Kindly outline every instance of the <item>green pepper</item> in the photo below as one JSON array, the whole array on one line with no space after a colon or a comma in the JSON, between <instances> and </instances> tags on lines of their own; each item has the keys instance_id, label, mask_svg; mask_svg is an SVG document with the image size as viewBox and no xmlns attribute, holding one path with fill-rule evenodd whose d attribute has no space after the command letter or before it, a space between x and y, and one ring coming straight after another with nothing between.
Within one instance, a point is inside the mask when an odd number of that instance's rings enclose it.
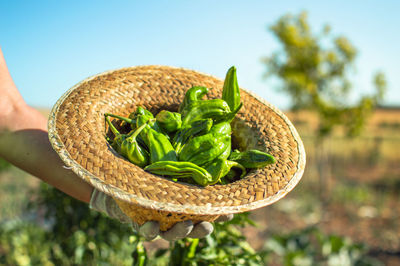
<instances>
[{"instance_id":1,"label":"green pepper","mask_svg":"<svg viewBox=\"0 0 400 266\"><path fill-rule=\"evenodd\" d=\"M138 106L135 112L130 115L130 118L132 118L136 120L136 125L137 127L145 123L149 123L149 126L155 130L156 131L162 133L164 133L164 131L161 127L156 119L154 119L154 115L151 112L144 108L140 106Z\"/></svg>"},{"instance_id":2,"label":"green pepper","mask_svg":"<svg viewBox=\"0 0 400 266\"><path fill-rule=\"evenodd\" d=\"M231 169L233 167L239 168L241 171L240 179L244 177L246 173L246 169L240 164L236 162L224 159L218 158L212 162L205 167L205 168L209 174L210 173L212 177L212 181L208 184L210 185L214 184L220 181L220 179L224 177Z\"/></svg>"},{"instance_id":3,"label":"green pepper","mask_svg":"<svg viewBox=\"0 0 400 266\"><path fill-rule=\"evenodd\" d=\"M121 134L115 127L111 122L108 116L106 115L105 114L105 119L107 124L108 124L111 131L114 135L114 136L113 140L109 140L111 139L107 137L106 138L110 143L114 150L116 150L120 155L121 151L121 146L122 142L126 139L127 135L125 134Z\"/></svg>"},{"instance_id":4,"label":"green pepper","mask_svg":"<svg viewBox=\"0 0 400 266\"><path fill-rule=\"evenodd\" d=\"M183 146L192 138L196 136L205 134L209 132L213 124L212 118L209 118L205 119L197 120L190 125L180 129L175 135L173 139L173 144L175 151L176 149L177 154L179 154Z\"/></svg>"},{"instance_id":5,"label":"green pepper","mask_svg":"<svg viewBox=\"0 0 400 266\"><path fill-rule=\"evenodd\" d=\"M136 126L139 127L143 125L146 125L142 131L139 136L143 141L148 149L150 154L150 162L153 163L159 161L167 160L176 161L177 159L176 153L170 141L168 136L162 133L155 130L151 125L154 125L155 120L154 118L149 120L146 115L138 115L136 118Z\"/></svg>"},{"instance_id":6,"label":"green pepper","mask_svg":"<svg viewBox=\"0 0 400 266\"><path fill-rule=\"evenodd\" d=\"M227 122L221 122L216 124L211 128L210 133L210 134L219 135L229 135L230 137L231 133L232 133L230 124Z\"/></svg>"},{"instance_id":7,"label":"green pepper","mask_svg":"<svg viewBox=\"0 0 400 266\"><path fill-rule=\"evenodd\" d=\"M142 106L138 106L135 112L130 115L131 116L144 115L149 117L150 118L154 118L153 114L149 111L143 107Z\"/></svg>"},{"instance_id":8,"label":"green pepper","mask_svg":"<svg viewBox=\"0 0 400 266\"><path fill-rule=\"evenodd\" d=\"M126 158L131 162L141 167L143 167L147 165L149 161L149 155L147 151L141 147L141 145L137 142L136 138L141 131L147 126L145 124L135 130L133 130L128 134L121 134L114 126L111 122L108 116L104 116L111 130L115 136L112 145L115 150L120 154Z\"/></svg>"},{"instance_id":9,"label":"green pepper","mask_svg":"<svg viewBox=\"0 0 400 266\"><path fill-rule=\"evenodd\" d=\"M232 111L232 112L227 114L221 118L220 117L220 121L231 122L242 107L243 105L241 102L238 107L237 106L236 110ZM219 122L218 120L217 122Z\"/></svg>"},{"instance_id":10,"label":"green pepper","mask_svg":"<svg viewBox=\"0 0 400 266\"><path fill-rule=\"evenodd\" d=\"M161 127L163 129L167 132L170 133L174 132L180 129L182 124L181 115L180 113L167 111L168 110L161 110L156 116L156 121Z\"/></svg>"},{"instance_id":11,"label":"green pepper","mask_svg":"<svg viewBox=\"0 0 400 266\"><path fill-rule=\"evenodd\" d=\"M196 137L189 141L182 149L179 155L179 160L192 162L200 166L201 166L213 160L221 155L225 154L226 155L222 157L227 157L225 152L227 150L231 147L230 141L231 141L230 137L224 135L216 137L210 134L205 135Z\"/></svg>"},{"instance_id":12,"label":"green pepper","mask_svg":"<svg viewBox=\"0 0 400 266\"><path fill-rule=\"evenodd\" d=\"M220 182L218 183L223 184L227 184L231 183L238 178L238 176L235 170L234 169L230 169L228 173L218 181Z\"/></svg>"},{"instance_id":13,"label":"green pepper","mask_svg":"<svg viewBox=\"0 0 400 266\"><path fill-rule=\"evenodd\" d=\"M270 164L272 164L276 162L275 158L271 155L267 153L257 150L252 149L254 150L250 150L242 152L236 150L231 153L229 157L229 160L235 161L243 165L244 167L249 168L262 168Z\"/></svg>"},{"instance_id":14,"label":"green pepper","mask_svg":"<svg viewBox=\"0 0 400 266\"><path fill-rule=\"evenodd\" d=\"M191 178L198 184L204 186L208 185L212 180L211 176L205 169L194 164L189 162L179 161L160 161L151 164L145 167L144 170L148 171L154 174L170 176L176 178Z\"/></svg>"},{"instance_id":15,"label":"green pepper","mask_svg":"<svg viewBox=\"0 0 400 266\"><path fill-rule=\"evenodd\" d=\"M151 112L140 106L138 106L135 112L131 113L129 117L125 117L113 114L107 113L105 113L105 116L108 116L113 117L125 122L126 123L130 124L131 128L134 129L136 128L138 123L137 122L137 121L140 116L140 122L139 126L145 123L149 122L149 124L152 128L158 132L164 133L163 132L163 131L158 123L154 118L153 114Z\"/></svg>"},{"instance_id":16,"label":"green pepper","mask_svg":"<svg viewBox=\"0 0 400 266\"><path fill-rule=\"evenodd\" d=\"M135 124L134 128L140 128L143 126L145 127L139 132L139 136L137 138L138 142L143 143L142 147L143 146L147 147L149 151L150 155L150 162L152 163L158 161L167 160L176 161L177 159L176 153L168 137L162 133L156 130L158 127L153 125L156 125L153 115L148 111L141 107L138 107L136 112L135 119L123 117L115 115L109 114L105 114L106 120L110 116L115 117L132 125L135 121L136 125ZM115 143L118 147L117 152L121 153L120 144ZM116 137L118 143L120 143L119 138Z\"/></svg>"},{"instance_id":17,"label":"green pepper","mask_svg":"<svg viewBox=\"0 0 400 266\"><path fill-rule=\"evenodd\" d=\"M136 129L137 128L136 124L137 124L136 118L137 118L136 114L134 117L130 115L131 118L129 118L113 114L107 113L105 113L104 116L107 117L111 117L116 118L128 124L130 124L130 126L132 129ZM138 142L144 147L148 147L147 146L140 134L137 138ZM149 120L150 119L143 119L145 120L141 120L141 124L140 125L146 124Z\"/></svg>"},{"instance_id":18,"label":"green pepper","mask_svg":"<svg viewBox=\"0 0 400 266\"><path fill-rule=\"evenodd\" d=\"M146 135L145 142L149 149L150 155L150 162L153 163L160 161L177 161L177 156L175 151L172 145L167 137L163 134L156 131L147 125L142 132Z\"/></svg>"},{"instance_id":19,"label":"green pepper","mask_svg":"<svg viewBox=\"0 0 400 266\"><path fill-rule=\"evenodd\" d=\"M228 71L225 78L223 87L222 98L224 100L227 102L231 110L235 110L239 107L240 103L240 90L238 84L236 72L236 69L233 65Z\"/></svg>"},{"instance_id":20,"label":"green pepper","mask_svg":"<svg viewBox=\"0 0 400 266\"><path fill-rule=\"evenodd\" d=\"M185 106L181 113L182 115L182 126L184 127L191 124L195 121L207 118L211 118L214 120L220 120L226 116L227 114L232 113L228 105L224 100L220 99L212 99L210 100L205 100L193 102Z\"/></svg>"},{"instance_id":21,"label":"green pepper","mask_svg":"<svg viewBox=\"0 0 400 266\"><path fill-rule=\"evenodd\" d=\"M185 144L178 156L180 161L187 161L191 162L200 166L204 165L212 161L216 158L227 159L230 153L231 149L231 128L229 122L223 122L213 126L208 134L198 136L193 138Z\"/></svg>"},{"instance_id":22,"label":"green pepper","mask_svg":"<svg viewBox=\"0 0 400 266\"><path fill-rule=\"evenodd\" d=\"M146 125L142 125L142 126L134 130L133 129L133 134L129 135L121 145L121 153L124 154L127 159L131 162L141 167L148 165L149 161L149 154L146 150L142 148L138 141L136 139L139 133L144 129Z\"/></svg>"},{"instance_id":23,"label":"green pepper","mask_svg":"<svg viewBox=\"0 0 400 266\"><path fill-rule=\"evenodd\" d=\"M208 88L200 86L195 86L191 88L186 92L186 93L183 101L179 107L178 113L179 112L181 113L186 106L194 102L198 101L208 93Z\"/></svg>"}]
</instances>

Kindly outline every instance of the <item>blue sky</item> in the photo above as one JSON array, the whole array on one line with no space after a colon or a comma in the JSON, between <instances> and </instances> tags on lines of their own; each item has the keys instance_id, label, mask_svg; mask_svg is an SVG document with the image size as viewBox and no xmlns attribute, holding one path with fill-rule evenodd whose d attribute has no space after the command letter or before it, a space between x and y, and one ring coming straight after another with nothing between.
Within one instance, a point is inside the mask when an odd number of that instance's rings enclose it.
<instances>
[{"instance_id":1,"label":"blue sky","mask_svg":"<svg viewBox=\"0 0 400 266\"><path fill-rule=\"evenodd\" d=\"M283 110L288 107L290 102L287 96L274 90L272 82L261 79L265 70L261 57L269 55L280 46L268 29L279 17L289 12L295 14L303 10L308 11L310 25L318 32L326 23L331 25L333 34L347 36L358 49L359 53L356 63L356 70L352 77L355 90L355 97L372 91L371 81L373 73L378 70L385 72L388 82L386 104L400 104L400 74L399 70L400 52L400 33L398 29L400 22L400 1L232 1L87 1L0 1L0 43L11 73L25 100L31 105L41 107L51 107L63 93L75 84L89 76L108 70L128 66L158 64L189 68L223 78L228 68L236 65L240 86L254 92Z\"/></svg>"}]
</instances>

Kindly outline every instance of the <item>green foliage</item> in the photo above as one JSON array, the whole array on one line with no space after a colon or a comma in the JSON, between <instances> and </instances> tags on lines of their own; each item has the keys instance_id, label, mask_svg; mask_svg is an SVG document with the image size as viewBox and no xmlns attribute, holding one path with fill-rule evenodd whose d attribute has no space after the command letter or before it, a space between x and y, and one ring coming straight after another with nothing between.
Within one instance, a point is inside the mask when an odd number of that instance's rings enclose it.
<instances>
[{"instance_id":1,"label":"green foliage","mask_svg":"<svg viewBox=\"0 0 400 266\"><path fill-rule=\"evenodd\" d=\"M10 222L1 224L0 229L0 265L54 265L51 261L52 243L46 239L46 232L40 227L32 223L20 222Z\"/></svg>"},{"instance_id":2,"label":"green foliage","mask_svg":"<svg viewBox=\"0 0 400 266\"><path fill-rule=\"evenodd\" d=\"M34 203L29 204L28 208L33 214L44 213L44 227L32 221L4 223L0 225L0 264L13 265L148 265L260 265L261 257L250 247L245 238L237 228L237 226L254 225L247 214L236 215L231 222L215 224L215 231L205 239L186 239L174 242L169 249L159 250L149 258L140 238L135 235L130 228L89 209L87 204L78 201L43 183L41 185Z\"/></svg>"},{"instance_id":3,"label":"green foliage","mask_svg":"<svg viewBox=\"0 0 400 266\"><path fill-rule=\"evenodd\" d=\"M11 164L6 161L2 158L0 158L0 172L5 170L9 168L11 165Z\"/></svg>"},{"instance_id":4,"label":"green foliage","mask_svg":"<svg viewBox=\"0 0 400 266\"><path fill-rule=\"evenodd\" d=\"M275 259L278 257L280 261L283 265L366 265L383 265L378 261L368 256L367 255L367 246L360 244L354 244L350 239L334 235L324 235L321 231L314 227L310 227L299 231L284 235L273 235L265 244L266 251L276 256L271 256L271 259Z\"/></svg>"},{"instance_id":5,"label":"green foliage","mask_svg":"<svg viewBox=\"0 0 400 266\"><path fill-rule=\"evenodd\" d=\"M346 183L341 183L334 186L332 196L332 201L344 204L364 205L370 203L372 199L372 195L374 192L370 187L364 184L355 183L349 182L344 182Z\"/></svg>"},{"instance_id":6,"label":"green foliage","mask_svg":"<svg viewBox=\"0 0 400 266\"><path fill-rule=\"evenodd\" d=\"M1 224L0 229L0 261L8 265L128 265L132 265L132 259L131 254L134 249L133 243L136 239L130 227L108 218L97 212L90 210L87 204L78 201L43 183L34 202L26 209L35 215L45 213L40 226L32 221L28 221L9 225Z\"/></svg>"},{"instance_id":7,"label":"green foliage","mask_svg":"<svg viewBox=\"0 0 400 266\"><path fill-rule=\"evenodd\" d=\"M332 235L325 235L315 228L311 228L286 235L274 235L267 241L263 250L255 252L239 229L248 226L256 226L247 213L236 215L233 220L225 223L216 223L214 232L206 238L200 239L184 239L172 243L168 249L160 249L150 254L146 250L141 239L131 232L130 228L89 209L87 205L75 200L53 188L43 184L40 189L34 204L30 204L29 209L34 213L44 213L44 227L30 221L14 221L0 223L0 265L145 265L150 266L187 265L263 265L279 259L286 265L381 265L377 262L366 256L367 248L362 245L354 244L348 239Z\"/></svg>"},{"instance_id":8,"label":"green foliage","mask_svg":"<svg viewBox=\"0 0 400 266\"><path fill-rule=\"evenodd\" d=\"M218 265L263 265L262 257L263 253L256 252L249 244L238 228L248 225L255 225L248 217L248 213L243 213L235 216L234 220L224 223L218 223L214 224L215 228L213 233L205 238L201 239L185 239L174 242L168 250L159 250L158 259L164 260L169 257L168 264L156 264L159 265Z\"/></svg>"},{"instance_id":9,"label":"green foliage","mask_svg":"<svg viewBox=\"0 0 400 266\"><path fill-rule=\"evenodd\" d=\"M345 36L330 37L330 26L325 26L321 33L317 34L313 33L307 20L307 13L303 12L296 16L290 15L282 16L270 29L282 45L282 49L265 58L267 69L267 76L277 76L282 82L281 90L290 96L293 104L293 109L308 108L317 111L320 117L320 123L318 135L322 137L328 135L336 125L344 125L349 135L357 135L365 123L366 119L373 109L383 98L386 87L386 80L383 73L376 73L373 82L377 92L373 95L362 97L357 104L351 105L347 103L349 93L352 87L351 82L348 77L357 54L357 50Z\"/></svg>"}]
</instances>

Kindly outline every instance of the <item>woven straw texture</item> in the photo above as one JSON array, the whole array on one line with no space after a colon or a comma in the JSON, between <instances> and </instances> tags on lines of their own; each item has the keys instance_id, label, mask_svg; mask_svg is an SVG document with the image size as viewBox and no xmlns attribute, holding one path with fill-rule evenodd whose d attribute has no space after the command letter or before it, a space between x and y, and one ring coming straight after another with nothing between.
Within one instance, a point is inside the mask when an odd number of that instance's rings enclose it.
<instances>
[{"instance_id":1,"label":"woven straw texture","mask_svg":"<svg viewBox=\"0 0 400 266\"><path fill-rule=\"evenodd\" d=\"M53 147L67 166L71 168L75 173L98 189L110 195L116 200L123 211L140 224L150 220L160 221L162 230L166 230L179 221L190 219L194 221L213 221L220 215L250 211L273 203L285 196L300 181L305 165L305 152L301 139L293 126L284 114L264 100L241 88L241 99L244 105L232 123L233 145L242 150L257 149L271 153L277 159L276 163L262 169L253 170L243 179L227 185L216 185L203 187L177 182L146 172L115 153L104 138L105 128L104 113L112 113L127 116L140 105L155 113L163 109L176 111L187 90L193 86L204 86L210 88L207 98L221 98L223 81L215 77L187 69L162 66L139 66L110 71L88 78L67 91L57 102L51 112L49 119L49 138Z\"/></svg>"}]
</instances>

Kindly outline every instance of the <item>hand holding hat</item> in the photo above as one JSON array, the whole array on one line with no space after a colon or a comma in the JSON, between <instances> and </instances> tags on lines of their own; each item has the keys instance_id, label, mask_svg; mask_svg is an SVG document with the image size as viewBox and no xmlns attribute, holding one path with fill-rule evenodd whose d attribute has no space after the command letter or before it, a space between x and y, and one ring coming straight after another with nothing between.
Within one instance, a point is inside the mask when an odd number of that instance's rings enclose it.
<instances>
[{"instance_id":1,"label":"hand holding hat","mask_svg":"<svg viewBox=\"0 0 400 266\"><path fill-rule=\"evenodd\" d=\"M149 241L154 239L158 236L168 241L175 241L186 237L193 238L202 238L212 233L213 229L213 225L211 223L204 221L195 225L189 220L177 223L170 229L164 232L160 231L159 224L157 221L149 221L140 226L129 218L126 214L122 212L118 205L113 198L102 192L94 188L90 202L90 208L104 213L111 218L117 219L122 223L130 223L135 231ZM217 222L230 221L234 215L220 216Z\"/></svg>"}]
</instances>

